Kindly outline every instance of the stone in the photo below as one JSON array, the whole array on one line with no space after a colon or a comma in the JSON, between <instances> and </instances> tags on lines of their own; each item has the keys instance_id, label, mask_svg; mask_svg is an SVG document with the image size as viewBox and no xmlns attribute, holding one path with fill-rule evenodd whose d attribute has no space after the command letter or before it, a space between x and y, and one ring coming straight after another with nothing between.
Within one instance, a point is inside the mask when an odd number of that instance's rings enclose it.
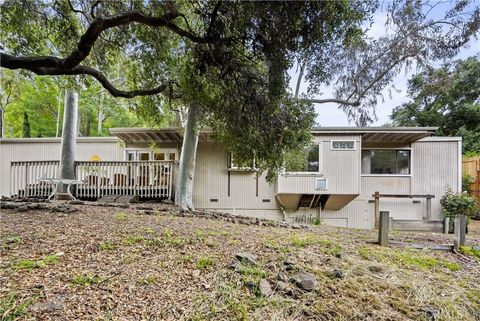
<instances>
[{"instance_id":1,"label":"stone","mask_svg":"<svg viewBox=\"0 0 480 321\"><path fill-rule=\"evenodd\" d=\"M201 270L194 270L192 271L192 275L194 278L198 278L199 277L201 272L199 271Z\"/></svg>"},{"instance_id":2,"label":"stone","mask_svg":"<svg viewBox=\"0 0 480 321\"><path fill-rule=\"evenodd\" d=\"M59 305L54 303L48 302L38 302L31 306L30 309L33 313L34 312L38 313L53 312L56 310L60 310L63 308Z\"/></svg>"},{"instance_id":3,"label":"stone","mask_svg":"<svg viewBox=\"0 0 480 321\"><path fill-rule=\"evenodd\" d=\"M480 247L478 244L477 246L473 246L472 249L476 251L480 251Z\"/></svg>"},{"instance_id":4,"label":"stone","mask_svg":"<svg viewBox=\"0 0 480 321\"><path fill-rule=\"evenodd\" d=\"M345 276L344 272L338 269L335 269L332 273L332 277L335 278L339 279L343 279Z\"/></svg>"},{"instance_id":5,"label":"stone","mask_svg":"<svg viewBox=\"0 0 480 321\"><path fill-rule=\"evenodd\" d=\"M279 292L285 293L287 295L293 295L293 290L288 283L281 281L277 281L275 285L275 290Z\"/></svg>"},{"instance_id":6,"label":"stone","mask_svg":"<svg viewBox=\"0 0 480 321\"><path fill-rule=\"evenodd\" d=\"M341 252L335 254L335 255L337 258L341 258L342 259L346 257L346 255L343 251Z\"/></svg>"},{"instance_id":7,"label":"stone","mask_svg":"<svg viewBox=\"0 0 480 321\"><path fill-rule=\"evenodd\" d=\"M292 224L291 227L293 229L301 229L302 227L298 224Z\"/></svg>"},{"instance_id":8,"label":"stone","mask_svg":"<svg viewBox=\"0 0 480 321\"><path fill-rule=\"evenodd\" d=\"M259 281L258 288L259 292L261 296L267 297L274 293L270 283L267 279L262 279Z\"/></svg>"},{"instance_id":9,"label":"stone","mask_svg":"<svg viewBox=\"0 0 480 321\"><path fill-rule=\"evenodd\" d=\"M304 272L299 272L290 278L290 281L299 288L306 291L313 291L316 285L316 279L314 275L310 273Z\"/></svg>"},{"instance_id":10,"label":"stone","mask_svg":"<svg viewBox=\"0 0 480 321\"><path fill-rule=\"evenodd\" d=\"M282 272L281 271L278 275L278 279L281 281L286 282L288 281L288 278L286 274Z\"/></svg>"},{"instance_id":11,"label":"stone","mask_svg":"<svg viewBox=\"0 0 480 321\"><path fill-rule=\"evenodd\" d=\"M437 308L429 306L427 308L426 306L423 310L428 321L435 321L439 319L440 313L440 312Z\"/></svg>"},{"instance_id":12,"label":"stone","mask_svg":"<svg viewBox=\"0 0 480 321\"><path fill-rule=\"evenodd\" d=\"M18 212L25 212L29 210L29 209L28 205L24 205L24 206L17 207L16 210Z\"/></svg>"},{"instance_id":13,"label":"stone","mask_svg":"<svg viewBox=\"0 0 480 321\"><path fill-rule=\"evenodd\" d=\"M246 252L240 252L235 255L235 260L243 264L254 265L258 264L257 263L257 256L253 254Z\"/></svg>"}]
</instances>

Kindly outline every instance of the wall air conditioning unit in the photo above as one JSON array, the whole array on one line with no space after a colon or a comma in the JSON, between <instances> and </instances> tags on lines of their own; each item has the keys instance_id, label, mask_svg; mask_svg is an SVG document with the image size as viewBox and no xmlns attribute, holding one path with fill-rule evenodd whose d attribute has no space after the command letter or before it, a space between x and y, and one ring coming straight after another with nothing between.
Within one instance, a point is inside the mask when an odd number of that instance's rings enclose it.
<instances>
[{"instance_id":1,"label":"wall air conditioning unit","mask_svg":"<svg viewBox=\"0 0 480 321\"><path fill-rule=\"evenodd\" d=\"M316 178L315 181L315 190L327 190L327 179L325 178Z\"/></svg>"}]
</instances>

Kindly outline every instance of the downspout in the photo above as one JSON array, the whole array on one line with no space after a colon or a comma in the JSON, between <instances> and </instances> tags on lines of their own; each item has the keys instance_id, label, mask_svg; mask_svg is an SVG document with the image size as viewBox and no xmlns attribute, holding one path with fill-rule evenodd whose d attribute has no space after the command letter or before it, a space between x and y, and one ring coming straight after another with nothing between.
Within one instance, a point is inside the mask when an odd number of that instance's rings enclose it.
<instances>
[{"instance_id":1,"label":"downspout","mask_svg":"<svg viewBox=\"0 0 480 321\"><path fill-rule=\"evenodd\" d=\"M458 166L457 170L458 172L457 183L457 192L461 193L462 191L462 138L459 138L458 142L457 143L458 162Z\"/></svg>"}]
</instances>

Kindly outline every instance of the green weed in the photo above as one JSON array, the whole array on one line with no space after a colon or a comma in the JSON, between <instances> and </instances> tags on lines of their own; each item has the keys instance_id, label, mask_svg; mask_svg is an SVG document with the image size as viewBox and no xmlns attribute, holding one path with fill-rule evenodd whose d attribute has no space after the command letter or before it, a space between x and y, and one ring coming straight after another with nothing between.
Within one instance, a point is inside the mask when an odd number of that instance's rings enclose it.
<instances>
[{"instance_id":1,"label":"green weed","mask_svg":"<svg viewBox=\"0 0 480 321\"><path fill-rule=\"evenodd\" d=\"M119 212L115 214L115 219L119 221L126 221L128 217L127 218L127 214L122 212Z\"/></svg>"},{"instance_id":2,"label":"green weed","mask_svg":"<svg viewBox=\"0 0 480 321\"><path fill-rule=\"evenodd\" d=\"M26 314L27 308L33 304L35 297L30 297L26 299L22 300L19 297L16 293L11 292L0 298L0 315L2 321L12 321L17 320Z\"/></svg>"},{"instance_id":3,"label":"green weed","mask_svg":"<svg viewBox=\"0 0 480 321\"><path fill-rule=\"evenodd\" d=\"M96 276L98 275L88 274L79 274L73 277L71 282L76 285L87 286L91 286L89 285L95 284L100 282L100 277Z\"/></svg>"},{"instance_id":4,"label":"green weed","mask_svg":"<svg viewBox=\"0 0 480 321\"><path fill-rule=\"evenodd\" d=\"M116 245L112 243L107 241L108 242L101 242L99 245L99 250L101 251L105 251L114 250L116 247Z\"/></svg>"},{"instance_id":5,"label":"green weed","mask_svg":"<svg viewBox=\"0 0 480 321\"><path fill-rule=\"evenodd\" d=\"M214 265L214 258L210 256L205 256L207 257L202 257L197 260L196 265L197 269L201 270L205 270L210 267Z\"/></svg>"}]
</instances>

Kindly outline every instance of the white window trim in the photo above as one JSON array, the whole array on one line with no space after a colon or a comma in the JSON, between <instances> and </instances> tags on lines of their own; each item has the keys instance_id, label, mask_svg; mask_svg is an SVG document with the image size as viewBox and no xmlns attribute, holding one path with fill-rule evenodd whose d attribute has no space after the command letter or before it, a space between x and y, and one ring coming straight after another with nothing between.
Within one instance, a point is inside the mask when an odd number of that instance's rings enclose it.
<instances>
[{"instance_id":1,"label":"white window trim","mask_svg":"<svg viewBox=\"0 0 480 321\"><path fill-rule=\"evenodd\" d=\"M361 159L360 162L360 169L361 177L412 177L413 175L413 159L414 155L412 147L404 147L406 148L398 147L384 147L386 148L378 147L371 147L373 148L365 147L367 148L362 148L361 151L366 150L409 150L410 152L410 164L409 162L410 169L410 173L408 174L365 174L361 173Z\"/></svg>"},{"instance_id":2,"label":"white window trim","mask_svg":"<svg viewBox=\"0 0 480 321\"><path fill-rule=\"evenodd\" d=\"M330 150L333 151L355 151L357 148L357 141L355 140L331 140L330 143ZM353 148L345 149L341 149L333 148L333 143L336 142L352 142L354 143L354 147Z\"/></svg>"},{"instance_id":3,"label":"white window trim","mask_svg":"<svg viewBox=\"0 0 480 321\"><path fill-rule=\"evenodd\" d=\"M256 160L254 157L253 162L253 167L247 167L249 166L243 167L233 166L233 158L234 160L232 153L230 153L228 157L228 166L227 170L233 172L257 172L258 170L258 168L256 166Z\"/></svg>"},{"instance_id":4,"label":"white window trim","mask_svg":"<svg viewBox=\"0 0 480 321\"><path fill-rule=\"evenodd\" d=\"M125 148L125 155L124 157L125 161L128 161L128 154L131 153L135 153L135 161L138 161L138 153L149 153L149 159L150 161L153 157L153 153L151 149L149 148Z\"/></svg>"}]
</instances>

